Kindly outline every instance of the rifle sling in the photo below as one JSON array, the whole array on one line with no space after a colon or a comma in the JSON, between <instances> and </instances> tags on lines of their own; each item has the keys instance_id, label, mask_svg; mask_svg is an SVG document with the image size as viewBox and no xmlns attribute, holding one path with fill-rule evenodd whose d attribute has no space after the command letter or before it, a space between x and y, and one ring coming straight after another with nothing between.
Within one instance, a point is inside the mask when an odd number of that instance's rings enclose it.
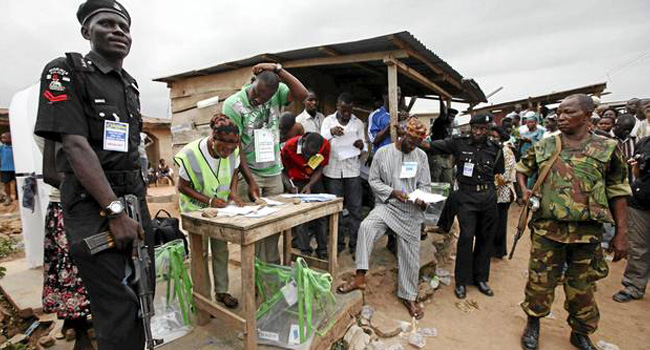
<instances>
[{"instance_id":1,"label":"rifle sling","mask_svg":"<svg viewBox=\"0 0 650 350\"><path fill-rule=\"evenodd\" d=\"M545 167L542 168L538 177L532 189L532 195L535 195L539 190L542 184L545 180L554 164L561 153L562 147L561 135L555 135L555 152L547 163ZM519 230L523 233L524 230L527 223L527 219L529 208L529 199L524 204L524 209L522 210L519 222Z\"/></svg>"}]
</instances>

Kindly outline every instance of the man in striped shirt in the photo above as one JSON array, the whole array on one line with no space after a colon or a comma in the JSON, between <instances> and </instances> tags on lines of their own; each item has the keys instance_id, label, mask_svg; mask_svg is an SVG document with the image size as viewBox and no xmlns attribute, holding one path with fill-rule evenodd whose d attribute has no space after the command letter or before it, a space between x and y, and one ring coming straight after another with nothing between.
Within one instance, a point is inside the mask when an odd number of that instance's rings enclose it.
<instances>
[{"instance_id":1,"label":"man in striped shirt","mask_svg":"<svg viewBox=\"0 0 650 350\"><path fill-rule=\"evenodd\" d=\"M408 194L416 190L430 192L430 174L426 153L417 147L425 136L427 130L418 119L412 117L408 122L405 135L399 138L397 142L381 148L377 151L370 170L369 183L375 197L375 207L361 224L358 235L358 243L356 247L356 274L354 278L337 288L337 292L344 294L357 289L364 289L366 283L365 276L369 267L369 259L375 241L389 229L396 233L398 248L398 296L412 317L420 320L424 315L422 307L416 303L418 290L420 227L424 219L423 212L427 204L417 198L414 202L408 198Z\"/></svg>"}]
</instances>

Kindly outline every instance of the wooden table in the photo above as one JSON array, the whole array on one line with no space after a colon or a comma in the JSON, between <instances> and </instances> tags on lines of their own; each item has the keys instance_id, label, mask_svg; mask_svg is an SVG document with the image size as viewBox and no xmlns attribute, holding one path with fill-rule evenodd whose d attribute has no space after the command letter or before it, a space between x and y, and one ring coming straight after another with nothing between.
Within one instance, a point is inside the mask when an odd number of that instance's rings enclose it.
<instances>
[{"instance_id":1,"label":"wooden table","mask_svg":"<svg viewBox=\"0 0 650 350\"><path fill-rule=\"evenodd\" d=\"M329 215L329 237L328 248L329 262L311 257L304 257L309 266L324 269L334 276L337 263L338 221L344 199L338 198L329 202L295 204L289 203L279 207L280 211L263 218L248 218L241 216L209 218L202 217L199 211L182 214L182 226L189 233L191 249L191 274L193 282L193 295L197 310L197 324L202 325L208 323L210 314L229 323L244 334L244 349L249 350L257 349L257 339L255 285L254 277L255 243L275 234L283 234L283 263L288 266L295 256L300 256L292 252L291 243L292 236L290 228ZM241 316L212 301L210 277L208 270L208 261L204 253L207 248L203 244L203 237L215 238L241 246L241 274L243 315ZM287 201L285 198L275 197L276 200Z\"/></svg>"}]
</instances>

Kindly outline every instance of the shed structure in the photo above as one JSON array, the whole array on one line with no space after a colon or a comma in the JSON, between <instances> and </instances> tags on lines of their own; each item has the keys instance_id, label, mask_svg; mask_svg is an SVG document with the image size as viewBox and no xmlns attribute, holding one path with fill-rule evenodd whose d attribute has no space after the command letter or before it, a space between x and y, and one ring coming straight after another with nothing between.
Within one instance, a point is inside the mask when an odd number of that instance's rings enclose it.
<instances>
[{"instance_id":1,"label":"shed structure","mask_svg":"<svg viewBox=\"0 0 650 350\"><path fill-rule=\"evenodd\" d=\"M402 97L410 97L409 104L399 104L405 109L410 110L417 98L442 99L449 104L453 102L467 103L471 106L487 101L485 95L476 82L465 78L408 32L396 33L358 41L317 46L271 54L267 53L240 60L218 64L211 67L160 78L153 81L165 82L170 89L172 120L173 147L175 152L187 143L209 133L209 120L216 113L221 112L222 102L252 80L251 68L256 64L264 62L278 62L307 87L316 91L320 101L319 110L326 115L333 113L337 96L342 92L350 92L355 99L355 115L364 120L370 112L382 104L381 99L382 91L388 86L390 115L396 125L398 111L397 86L401 87ZM197 102L209 99L219 96L219 102L203 108L197 108ZM286 109L296 114L302 111L302 101L295 101Z\"/></svg>"},{"instance_id":2,"label":"shed structure","mask_svg":"<svg viewBox=\"0 0 650 350\"><path fill-rule=\"evenodd\" d=\"M547 94L510 101L488 106L474 108L472 112L475 113L491 113L498 122L509 113L514 111L516 105L519 104L525 109L529 103L538 108L542 106L555 104L560 102L565 98L574 94L583 94L600 97L609 93L604 92L607 87L607 83L604 82L557 92L551 92Z\"/></svg>"}]
</instances>

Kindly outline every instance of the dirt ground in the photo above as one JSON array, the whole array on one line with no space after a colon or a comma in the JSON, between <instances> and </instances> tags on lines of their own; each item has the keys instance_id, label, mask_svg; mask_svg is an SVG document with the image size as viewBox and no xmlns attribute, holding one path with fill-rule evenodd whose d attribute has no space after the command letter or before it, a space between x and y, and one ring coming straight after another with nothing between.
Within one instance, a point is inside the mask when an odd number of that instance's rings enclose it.
<instances>
[{"instance_id":1,"label":"dirt ground","mask_svg":"<svg viewBox=\"0 0 650 350\"><path fill-rule=\"evenodd\" d=\"M495 293L494 297L483 296L475 287L468 287L468 300L475 300L480 308L469 312L463 311L455 305L458 301L453 292L453 286L440 286L433 298L424 303L425 317L419 322L418 327L435 327L439 336L427 339L426 349L520 349L520 337L525 325L526 317L519 305L523 300L526 281L530 242L528 234L520 242L513 260L493 260L491 271L490 284ZM610 273L608 277L598 282L596 296L601 316L599 330L591 337L594 344L600 340L615 344L622 350L635 350L650 349L650 336L648 332L650 321L650 298L625 304L615 303L611 296L621 288L620 283L626 262L609 263ZM540 349L556 350L575 349L568 341L570 328L566 322L567 312L563 309L564 295L562 288L558 286L552 310L552 315L542 320ZM371 295L385 294L384 303L377 303L375 297L371 297L372 305L376 310L375 318L383 324L390 325L392 321L410 321L408 314L394 294L373 290ZM509 237L511 238L516 226L520 208L513 204L509 216ZM414 347L408 346L406 338L394 337L383 341L388 345L399 342L407 349ZM394 291L395 287L385 283L371 283L370 285ZM375 245L375 250L384 249L385 244L383 239ZM453 272L453 263L442 266Z\"/></svg>"},{"instance_id":2,"label":"dirt ground","mask_svg":"<svg viewBox=\"0 0 650 350\"><path fill-rule=\"evenodd\" d=\"M468 287L468 300L475 300L479 308L469 312L459 309L456 304L458 300L453 293L453 286L441 286L432 298L424 303L425 317L419 322L418 327L435 327L439 335L434 338L426 338L427 344L426 349L520 349L519 340L525 324L525 316L519 305L523 300L530 243L528 235L521 240L513 260L493 260L490 283L496 295L491 298L483 295L474 287ZM620 282L626 262L610 263L610 273L608 277L598 282L597 299L601 315L600 329L591 337L595 344L600 340L615 344L622 350L635 350L650 349L650 335L648 331L650 323L650 298L619 305L610 298L620 287ZM373 319L382 324L384 329L395 328L399 321L410 321L408 314L394 294L396 289L394 270L384 273L373 274L378 280L368 282L372 289L365 300L377 310ZM558 287L552 315L542 320L540 349L555 350L573 349L568 340L570 329L566 322L567 312L563 309L564 295L562 288ZM174 217L179 217L175 201L164 203L149 203L152 216L161 208L167 209ZM160 197L175 193L169 186L153 187L149 191L149 196ZM513 204L509 215L510 239L514 231L520 208ZM382 340L388 345L400 342L406 350L415 348L407 345L407 339L400 336ZM385 237L375 245L375 252L385 249ZM72 343L57 343L57 349L71 347ZM453 262L440 266L453 272ZM0 213L13 212L15 208L0 208ZM341 256L341 260L351 260L346 251Z\"/></svg>"}]
</instances>

